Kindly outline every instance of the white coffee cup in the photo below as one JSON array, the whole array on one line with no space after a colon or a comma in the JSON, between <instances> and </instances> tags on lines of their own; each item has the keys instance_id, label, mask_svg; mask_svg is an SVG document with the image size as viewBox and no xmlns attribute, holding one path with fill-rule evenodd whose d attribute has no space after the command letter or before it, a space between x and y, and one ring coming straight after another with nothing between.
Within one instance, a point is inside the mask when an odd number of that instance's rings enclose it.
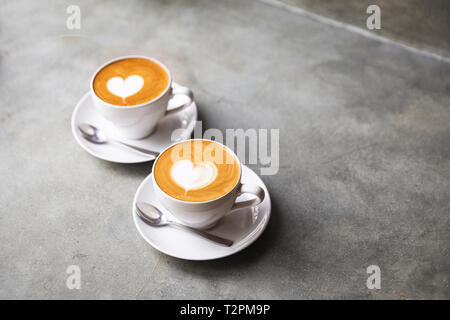
<instances>
[{"instance_id":1,"label":"white coffee cup","mask_svg":"<svg viewBox=\"0 0 450 320\"><path fill-rule=\"evenodd\" d=\"M242 166L238 158L233 151L224 146L235 158L239 162L240 174L238 181L232 190L216 199L200 202L195 202L185 201L174 198L163 191L156 182L154 173L152 179L155 190L156 196L160 203L175 217L184 224L191 227L201 229L207 229L213 226L223 217L229 214L234 210L239 208L252 207L256 206L264 200L265 194L264 190L259 186L251 184L241 184ZM254 195L256 198L240 201L236 201L237 197L245 193ZM175 145L187 141L182 141L174 144L165 149L154 162L152 171L154 172L155 166L158 161L160 156L168 149ZM208 140L206 139L190 139L193 140Z\"/></svg>"},{"instance_id":2,"label":"white coffee cup","mask_svg":"<svg viewBox=\"0 0 450 320\"><path fill-rule=\"evenodd\" d=\"M102 116L113 124L118 134L129 139L141 139L151 134L160 120L171 113L178 112L190 105L193 101L193 94L191 90L187 88L173 83L170 72L166 66L157 60L149 57L136 55L120 57L109 61L98 68L91 79L90 87L90 91L96 108ZM132 106L123 106L111 104L100 99L96 94L94 90L94 80L98 72L106 66L114 62L129 58L142 58L147 59L161 66L167 72L169 79L168 85L164 91L156 98L148 102ZM188 101L183 104L167 110L169 102L175 95L182 95L186 97Z\"/></svg>"}]
</instances>

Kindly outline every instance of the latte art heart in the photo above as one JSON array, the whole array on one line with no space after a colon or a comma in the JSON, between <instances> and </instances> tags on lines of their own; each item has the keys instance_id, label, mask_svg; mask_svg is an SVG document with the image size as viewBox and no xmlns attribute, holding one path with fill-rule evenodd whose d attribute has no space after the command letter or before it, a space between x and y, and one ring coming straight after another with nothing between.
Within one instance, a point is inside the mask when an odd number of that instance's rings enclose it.
<instances>
[{"instance_id":1,"label":"latte art heart","mask_svg":"<svg viewBox=\"0 0 450 320\"><path fill-rule=\"evenodd\" d=\"M124 99L129 96L133 95L141 90L144 84L144 80L141 76L135 75L130 75L125 80L121 77L114 77L110 78L107 82L107 88L111 93L120 97Z\"/></svg>"},{"instance_id":2,"label":"latte art heart","mask_svg":"<svg viewBox=\"0 0 450 320\"><path fill-rule=\"evenodd\" d=\"M180 160L173 164L170 170L170 175L174 182L181 187L185 189L185 191L199 189L205 187L215 180L217 176L217 168L214 163L210 162L201 162L194 165L190 160Z\"/></svg>"}]
</instances>

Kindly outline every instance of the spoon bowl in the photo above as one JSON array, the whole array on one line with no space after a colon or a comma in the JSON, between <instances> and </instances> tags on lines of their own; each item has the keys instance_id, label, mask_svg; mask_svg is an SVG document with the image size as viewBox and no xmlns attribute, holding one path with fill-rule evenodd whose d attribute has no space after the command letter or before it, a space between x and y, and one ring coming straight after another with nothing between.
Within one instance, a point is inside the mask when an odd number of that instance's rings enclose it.
<instances>
[{"instance_id":1,"label":"spoon bowl","mask_svg":"<svg viewBox=\"0 0 450 320\"><path fill-rule=\"evenodd\" d=\"M168 221L165 215L156 207L150 204L144 202L140 202L136 204L136 212L140 218L144 219L147 222L152 225L157 226L163 226L168 224Z\"/></svg>"},{"instance_id":2,"label":"spoon bowl","mask_svg":"<svg viewBox=\"0 0 450 320\"><path fill-rule=\"evenodd\" d=\"M83 123L78 125L78 128L85 139L93 143L99 144L103 144L107 142L107 139L104 133L100 130L94 126L89 124Z\"/></svg>"}]
</instances>

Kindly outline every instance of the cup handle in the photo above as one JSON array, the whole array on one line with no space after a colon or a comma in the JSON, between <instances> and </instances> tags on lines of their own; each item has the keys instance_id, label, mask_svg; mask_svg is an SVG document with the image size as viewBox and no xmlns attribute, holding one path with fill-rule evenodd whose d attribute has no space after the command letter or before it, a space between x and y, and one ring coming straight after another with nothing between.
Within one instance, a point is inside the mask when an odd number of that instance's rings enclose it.
<instances>
[{"instance_id":1,"label":"cup handle","mask_svg":"<svg viewBox=\"0 0 450 320\"><path fill-rule=\"evenodd\" d=\"M263 201L265 196L265 194L264 190L260 187L256 185L245 184L241 184L237 196L247 193L254 195L256 198L243 201L239 201L234 203L230 211L230 212L236 209L247 207L251 206L252 207L257 205Z\"/></svg>"},{"instance_id":2,"label":"cup handle","mask_svg":"<svg viewBox=\"0 0 450 320\"><path fill-rule=\"evenodd\" d=\"M193 93L189 88L179 85L175 83L172 83L170 99L177 95L183 95L187 97L189 101L185 103L166 111L166 112L165 116L182 111L182 110L191 105L194 99Z\"/></svg>"}]
</instances>

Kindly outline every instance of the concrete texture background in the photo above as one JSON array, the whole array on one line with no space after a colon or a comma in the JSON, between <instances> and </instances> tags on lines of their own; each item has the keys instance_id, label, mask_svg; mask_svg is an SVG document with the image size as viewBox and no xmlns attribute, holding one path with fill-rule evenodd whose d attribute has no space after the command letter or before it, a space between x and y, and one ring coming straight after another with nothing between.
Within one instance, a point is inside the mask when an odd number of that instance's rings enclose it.
<instances>
[{"instance_id":1,"label":"concrete texture background","mask_svg":"<svg viewBox=\"0 0 450 320\"><path fill-rule=\"evenodd\" d=\"M320 22L289 10L258 1L198 1L95 1L78 1L82 14L82 30L67 30L65 24L69 2L1 1L0 22L0 212L0 298L127 299L175 298L378 299L450 298L449 276L450 142L450 64ZM280 128L280 169L277 175L262 177L272 194L273 216L263 236L247 249L229 258L208 262L183 261L166 256L148 246L134 227L130 210L131 201L140 182L151 170L151 164L123 165L100 161L82 150L71 136L70 117L76 103L87 90L92 71L108 58L131 53L149 54L166 62L178 82L193 88L204 128ZM82 290L66 289L66 267L79 264L82 276ZM366 289L366 268L373 263L381 267L381 290Z\"/></svg>"},{"instance_id":2,"label":"concrete texture background","mask_svg":"<svg viewBox=\"0 0 450 320\"><path fill-rule=\"evenodd\" d=\"M302 8L308 11L356 26L364 30L366 29L366 20L368 16L366 13L367 6L374 4L379 6L381 11L381 29L370 32L387 37L408 45L424 50L438 53L440 55L450 58L450 4L449 0L430 0L426 1L418 0L329 0L322 1L312 0L267 0L270 2L280 1L293 6Z\"/></svg>"}]
</instances>

